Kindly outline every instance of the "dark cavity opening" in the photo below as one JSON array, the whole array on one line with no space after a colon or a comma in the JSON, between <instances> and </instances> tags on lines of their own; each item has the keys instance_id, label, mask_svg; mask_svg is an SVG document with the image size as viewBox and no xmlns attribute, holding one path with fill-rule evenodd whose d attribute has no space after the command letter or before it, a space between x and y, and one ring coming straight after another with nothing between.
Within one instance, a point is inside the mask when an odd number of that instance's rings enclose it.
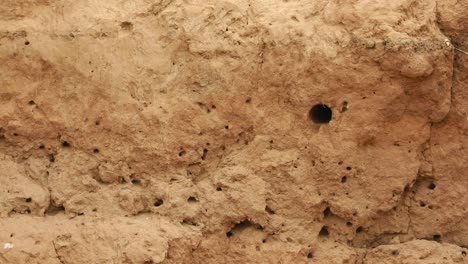
<instances>
[{"instance_id":1,"label":"dark cavity opening","mask_svg":"<svg viewBox=\"0 0 468 264\"><path fill-rule=\"evenodd\" d=\"M324 237L328 237L329 235L329 231L327 226L323 226L320 231L319 234L319 236Z\"/></svg>"},{"instance_id":2,"label":"dark cavity opening","mask_svg":"<svg viewBox=\"0 0 468 264\"><path fill-rule=\"evenodd\" d=\"M62 141L62 146L66 148L66 147L70 147L71 146L69 142L65 141L63 143Z\"/></svg>"},{"instance_id":3,"label":"dark cavity opening","mask_svg":"<svg viewBox=\"0 0 468 264\"><path fill-rule=\"evenodd\" d=\"M140 185L141 184L141 180L139 179L133 179L132 178L131 183L135 185Z\"/></svg>"},{"instance_id":4,"label":"dark cavity opening","mask_svg":"<svg viewBox=\"0 0 468 264\"><path fill-rule=\"evenodd\" d=\"M436 187L437 186L433 183L430 183L428 187L430 189L434 190Z\"/></svg>"},{"instance_id":5,"label":"dark cavity opening","mask_svg":"<svg viewBox=\"0 0 468 264\"><path fill-rule=\"evenodd\" d=\"M330 122L332 118L332 112L331 108L324 104L317 104L310 109L309 113L309 117L314 123L319 124L326 124Z\"/></svg>"},{"instance_id":6,"label":"dark cavity opening","mask_svg":"<svg viewBox=\"0 0 468 264\"><path fill-rule=\"evenodd\" d=\"M324 210L323 215L324 213L324 217L329 217L333 214L332 213L329 207L328 207Z\"/></svg>"},{"instance_id":7,"label":"dark cavity opening","mask_svg":"<svg viewBox=\"0 0 468 264\"><path fill-rule=\"evenodd\" d=\"M345 101L342 103L342 107L340 112L342 113L348 110L348 103L349 102Z\"/></svg>"},{"instance_id":8,"label":"dark cavity opening","mask_svg":"<svg viewBox=\"0 0 468 264\"><path fill-rule=\"evenodd\" d=\"M133 28L133 24L131 22L125 21L120 23L120 27L124 30L132 30Z\"/></svg>"},{"instance_id":9,"label":"dark cavity opening","mask_svg":"<svg viewBox=\"0 0 468 264\"><path fill-rule=\"evenodd\" d=\"M266 205L265 210L268 214L275 214L275 211L268 206L267 207Z\"/></svg>"},{"instance_id":10,"label":"dark cavity opening","mask_svg":"<svg viewBox=\"0 0 468 264\"><path fill-rule=\"evenodd\" d=\"M194 203L198 202L198 199L196 197L190 196L192 197L189 197L187 201L190 203Z\"/></svg>"},{"instance_id":11,"label":"dark cavity opening","mask_svg":"<svg viewBox=\"0 0 468 264\"><path fill-rule=\"evenodd\" d=\"M361 226L360 226L356 229L356 233L362 233L364 230L365 229Z\"/></svg>"},{"instance_id":12,"label":"dark cavity opening","mask_svg":"<svg viewBox=\"0 0 468 264\"><path fill-rule=\"evenodd\" d=\"M341 182L344 183L347 181L347 176L343 176L341 179Z\"/></svg>"},{"instance_id":13,"label":"dark cavity opening","mask_svg":"<svg viewBox=\"0 0 468 264\"><path fill-rule=\"evenodd\" d=\"M203 153L201 157L202 160L205 160L208 154L208 149L203 149Z\"/></svg>"},{"instance_id":14,"label":"dark cavity opening","mask_svg":"<svg viewBox=\"0 0 468 264\"><path fill-rule=\"evenodd\" d=\"M46 213L48 215L55 215L61 212L64 212L65 210L64 206L62 205L56 205L53 201L46 210L45 214Z\"/></svg>"},{"instance_id":15,"label":"dark cavity opening","mask_svg":"<svg viewBox=\"0 0 468 264\"><path fill-rule=\"evenodd\" d=\"M226 233L226 235L229 239L231 237L236 233L242 232L241 231L249 228L253 228L257 230L261 230L265 229L260 225L255 223L253 223L248 220L244 220L234 225L234 227Z\"/></svg>"},{"instance_id":16,"label":"dark cavity opening","mask_svg":"<svg viewBox=\"0 0 468 264\"><path fill-rule=\"evenodd\" d=\"M309 252L307 255L308 260L309 259L312 259L313 257L313 252Z\"/></svg>"},{"instance_id":17,"label":"dark cavity opening","mask_svg":"<svg viewBox=\"0 0 468 264\"><path fill-rule=\"evenodd\" d=\"M434 235L433 238L434 241L438 241L438 243L441 239L441 235Z\"/></svg>"},{"instance_id":18,"label":"dark cavity opening","mask_svg":"<svg viewBox=\"0 0 468 264\"><path fill-rule=\"evenodd\" d=\"M164 203L162 199L159 199L155 201L154 204L155 207L159 207L160 206Z\"/></svg>"},{"instance_id":19,"label":"dark cavity opening","mask_svg":"<svg viewBox=\"0 0 468 264\"><path fill-rule=\"evenodd\" d=\"M28 203L32 202L32 198L27 198L24 200Z\"/></svg>"}]
</instances>

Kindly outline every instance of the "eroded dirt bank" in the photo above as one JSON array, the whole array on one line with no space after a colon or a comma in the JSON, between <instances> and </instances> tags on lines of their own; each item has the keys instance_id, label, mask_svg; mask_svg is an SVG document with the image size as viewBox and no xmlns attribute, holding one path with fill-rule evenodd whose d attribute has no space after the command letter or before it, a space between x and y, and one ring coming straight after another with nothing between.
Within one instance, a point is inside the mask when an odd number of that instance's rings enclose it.
<instances>
[{"instance_id":1,"label":"eroded dirt bank","mask_svg":"<svg viewBox=\"0 0 468 264\"><path fill-rule=\"evenodd\" d=\"M0 10L0 263L74 264L83 263L369 263L468 263L468 54L468 0L354 0L278 1L108 0L2 0Z\"/></svg>"}]
</instances>

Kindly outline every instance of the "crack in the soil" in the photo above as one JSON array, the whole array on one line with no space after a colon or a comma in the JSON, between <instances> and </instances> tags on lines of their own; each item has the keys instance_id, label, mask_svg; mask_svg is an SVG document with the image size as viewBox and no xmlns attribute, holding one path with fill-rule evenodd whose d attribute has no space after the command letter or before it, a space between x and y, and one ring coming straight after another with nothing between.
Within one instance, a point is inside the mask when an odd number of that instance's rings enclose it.
<instances>
[{"instance_id":1,"label":"crack in the soil","mask_svg":"<svg viewBox=\"0 0 468 264\"><path fill-rule=\"evenodd\" d=\"M57 249L55 242L56 241L52 241L52 242L54 249L56 255L58 260L61 262L59 263L65 264L65 263L62 259L62 257L58 254Z\"/></svg>"}]
</instances>

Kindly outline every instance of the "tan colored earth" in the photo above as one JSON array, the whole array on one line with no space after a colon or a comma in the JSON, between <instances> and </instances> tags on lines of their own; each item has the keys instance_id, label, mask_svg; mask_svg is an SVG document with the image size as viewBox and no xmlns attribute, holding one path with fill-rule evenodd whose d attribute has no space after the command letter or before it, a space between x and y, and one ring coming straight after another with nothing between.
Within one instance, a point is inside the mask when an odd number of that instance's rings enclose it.
<instances>
[{"instance_id":1,"label":"tan colored earth","mask_svg":"<svg viewBox=\"0 0 468 264\"><path fill-rule=\"evenodd\" d=\"M420 264L468 263L468 0L134 0L1 0L0 9L0 264L105 264L248 263L299 264L303 263Z\"/></svg>"}]
</instances>

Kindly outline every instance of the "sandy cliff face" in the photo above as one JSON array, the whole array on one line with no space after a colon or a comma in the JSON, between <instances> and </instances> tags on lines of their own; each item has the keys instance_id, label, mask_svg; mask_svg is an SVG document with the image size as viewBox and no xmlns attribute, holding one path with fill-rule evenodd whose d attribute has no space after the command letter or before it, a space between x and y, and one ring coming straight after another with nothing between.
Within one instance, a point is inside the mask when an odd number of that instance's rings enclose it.
<instances>
[{"instance_id":1,"label":"sandy cliff face","mask_svg":"<svg viewBox=\"0 0 468 264\"><path fill-rule=\"evenodd\" d=\"M5 0L0 5L0 263L142 263L468 263L468 53L468 0L380 0L318 1L240 0L220 1L164 0L110 1Z\"/></svg>"}]
</instances>

